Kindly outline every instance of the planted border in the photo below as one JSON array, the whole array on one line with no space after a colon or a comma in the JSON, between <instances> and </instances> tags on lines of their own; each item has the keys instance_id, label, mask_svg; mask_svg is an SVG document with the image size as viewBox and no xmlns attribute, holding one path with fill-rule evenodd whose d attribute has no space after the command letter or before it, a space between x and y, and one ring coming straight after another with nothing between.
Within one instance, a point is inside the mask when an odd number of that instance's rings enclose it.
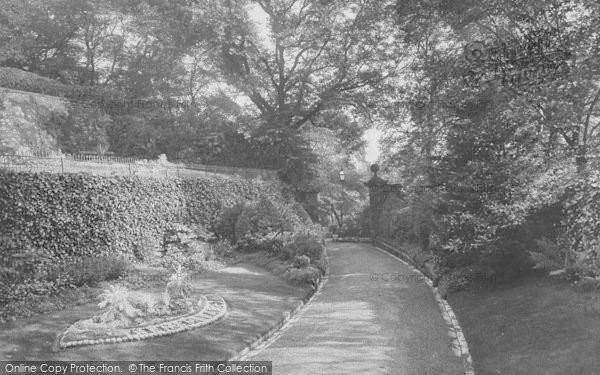
<instances>
[{"instance_id":1,"label":"planted border","mask_svg":"<svg viewBox=\"0 0 600 375\"><path fill-rule=\"evenodd\" d=\"M90 345L120 343L134 341L139 341L152 338L171 335L207 326L216 322L224 317L227 311L227 305L224 299L218 296L206 296L207 302L200 311L192 315L186 315L173 319L169 319L163 322L154 324L131 328L127 334L122 336L111 336L104 338L94 340L88 339L83 340L65 341L64 338L69 331L70 327L61 335L58 341L59 348L63 349L71 347Z\"/></svg>"},{"instance_id":2,"label":"planted border","mask_svg":"<svg viewBox=\"0 0 600 375\"><path fill-rule=\"evenodd\" d=\"M151 243L161 246L167 229L175 223L197 224L211 230L223 209L236 203L257 200L263 197L276 201L285 201L282 186L276 182L227 178L169 179L157 179L125 176L109 177L81 174L69 174L0 172L0 179L0 269L0 304L7 304L19 299L19 295L30 293L46 294L56 288L65 285L65 275L54 275L51 279L47 274L54 264L70 264L86 257L122 257L132 259L147 248L146 244ZM13 280L10 275L18 271L19 280ZM16 294L17 288L25 293Z\"/></svg>"}]
</instances>

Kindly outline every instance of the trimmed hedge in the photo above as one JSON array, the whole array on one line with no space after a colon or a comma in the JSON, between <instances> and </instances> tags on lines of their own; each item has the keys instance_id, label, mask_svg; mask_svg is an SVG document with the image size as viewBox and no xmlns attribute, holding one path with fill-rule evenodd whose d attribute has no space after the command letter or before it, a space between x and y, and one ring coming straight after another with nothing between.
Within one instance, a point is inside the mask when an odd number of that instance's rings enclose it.
<instances>
[{"instance_id":1,"label":"trimmed hedge","mask_svg":"<svg viewBox=\"0 0 600 375\"><path fill-rule=\"evenodd\" d=\"M277 183L228 179L145 179L138 177L107 177L78 174L22 173L0 173L0 225L3 234L18 248L32 247L49 251L54 258L62 259L71 257L117 255L133 256L133 251L139 242L152 238L160 241L169 223L176 222L200 224L211 229L225 207L232 206L238 202L257 200L264 195L273 200L283 200ZM3 254L10 250L0 248Z\"/></svg>"}]
</instances>

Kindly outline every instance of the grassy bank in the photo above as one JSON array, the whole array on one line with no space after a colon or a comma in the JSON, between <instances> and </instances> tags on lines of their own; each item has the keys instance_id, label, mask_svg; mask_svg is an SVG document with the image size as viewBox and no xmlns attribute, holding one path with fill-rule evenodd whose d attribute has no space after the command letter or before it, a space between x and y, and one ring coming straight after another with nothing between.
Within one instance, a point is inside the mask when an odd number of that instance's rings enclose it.
<instances>
[{"instance_id":1,"label":"grassy bank","mask_svg":"<svg viewBox=\"0 0 600 375\"><path fill-rule=\"evenodd\" d=\"M541 375L596 375L600 374L600 299L598 293L579 291L565 281L547 277L542 273L537 273L506 284L484 285L477 285L469 289L449 295L448 299L459 319L462 326L474 360L476 374L481 375L495 374L510 375L514 374Z\"/></svg>"}]
</instances>

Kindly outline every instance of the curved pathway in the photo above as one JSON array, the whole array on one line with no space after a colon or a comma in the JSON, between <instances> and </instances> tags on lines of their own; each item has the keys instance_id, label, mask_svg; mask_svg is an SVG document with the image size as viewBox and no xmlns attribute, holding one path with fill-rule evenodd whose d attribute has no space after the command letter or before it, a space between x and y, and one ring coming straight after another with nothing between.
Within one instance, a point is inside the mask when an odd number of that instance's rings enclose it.
<instances>
[{"instance_id":1,"label":"curved pathway","mask_svg":"<svg viewBox=\"0 0 600 375\"><path fill-rule=\"evenodd\" d=\"M453 354L447 328L431 290L424 281L406 265L387 254L367 244L336 243L329 246L330 268L329 280L320 294L287 330L269 346L264 349L249 353L249 360L262 360L273 361L273 374L280 375L310 374L314 375L327 374L450 375L466 373L461 360Z\"/></svg>"}]
</instances>

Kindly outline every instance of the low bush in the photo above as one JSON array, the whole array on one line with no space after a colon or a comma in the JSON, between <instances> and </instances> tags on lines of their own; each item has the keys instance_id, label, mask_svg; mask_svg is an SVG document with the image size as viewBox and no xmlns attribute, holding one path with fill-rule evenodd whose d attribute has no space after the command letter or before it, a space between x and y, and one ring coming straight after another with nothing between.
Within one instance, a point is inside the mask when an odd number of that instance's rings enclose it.
<instances>
[{"instance_id":1,"label":"low bush","mask_svg":"<svg viewBox=\"0 0 600 375\"><path fill-rule=\"evenodd\" d=\"M235 243L237 240L235 232L235 226L238 219L240 215L244 209L244 203L237 203L230 207L225 207L219 217L213 229L214 233L219 239L232 241L230 242Z\"/></svg>"},{"instance_id":2,"label":"low bush","mask_svg":"<svg viewBox=\"0 0 600 375\"><path fill-rule=\"evenodd\" d=\"M529 271L533 268L534 264L529 254L528 249L519 241L507 239L494 244L486 251L479 255L482 257L478 263L484 269L489 270L496 275L499 281L510 280L521 276Z\"/></svg>"},{"instance_id":3,"label":"low bush","mask_svg":"<svg viewBox=\"0 0 600 375\"><path fill-rule=\"evenodd\" d=\"M306 256L312 264L322 259L324 254L324 248L323 244L310 234L300 233L293 236L291 240L286 243L281 250L280 256L284 260L294 259L299 256Z\"/></svg>"},{"instance_id":4,"label":"low bush","mask_svg":"<svg viewBox=\"0 0 600 375\"><path fill-rule=\"evenodd\" d=\"M263 198L256 203L246 205L239 216L235 226L235 235L238 241L248 236L265 236L274 233L283 233L290 225L284 222L284 218L273 202L265 198Z\"/></svg>"},{"instance_id":5,"label":"low bush","mask_svg":"<svg viewBox=\"0 0 600 375\"><path fill-rule=\"evenodd\" d=\"M322 276L322 272L317 268L313 266L308 266L303 268L290 268L286 273L285 278L291 283L297 285L315 285Z\"/></svg>"},{"instance_id":6,"label":"low bush","mask_svg":"<svg viewBox=\"0 0 600 375\"><path fill-rule=\"evenodd\" d=\"M213 245L213 250L218 256L226 258L232 257L234 254L234 248L228 240L220 240L214 244Z\"/></svg>"},{"instance_id":7,"label":"low bush","mask_svg":"<svg viewBox=\"0 0 600 375\"><path fill-rule=\"evenodd\" d=\"M278 256L281 252L283 248L283 238L279 233L257 234L248 234L238 241L236 245L237 250L243 253L251 253L259 251L264 251L270 255L274 256Z\"/></svg>"},{"instance_id":8,"label":"low bush","mask_svg":"<svg viewBox=\"0 0 600 375\"><path fill-rule=\"evenodd\" d=\"M319 259L323 256L324 250L323 244L313 237L309 235L304 234L300 234L295 237L293 241L293 245L295 248L295 255L307 256L311 261L315 261Z\"/></svg>"},{"instance_id":9,"label":"low bush","mask_svg":"<svg viewBox=\"0 0 600 375\"><path fill-rule=\"evenodd\" d=\"M0 303L12 303L30 295L39 295L54 294L63 288L68 287L94 286L101 282L114 280L126 275L129 268L127 261L123 257L109 256L74 258L64 259L59 261L53 260L49 252L35 250L30 248L23 251L8 253L2 260L0 269L4 270L0 274Z\"/></svg>"},{"instance_id":10,"label":"low bush","mask_svg":"<svg viewBox=\"0 0 600 375\"><path fill-rule=\"evenodd\" d=\"M307 267L310 263L311 262L310 258L305 255L298 255L293 258L292 262L292 266L295 268L302 268Z\"/></svg>"},{"instance_id":11,"label":"low bush","mask_svg":"<svg viewBox=\"0 0 600 375\"><path fill-rule=\"evenodd\" d=\"M61 270L56 275L55 279L59 279L61 274L65 274L66 282L79 287L84 285L93 286L103 281L108 281L115 280L126 275L128 268L128 263L123 257L109 256L101 257L88 257L64 264Z\"/></svg>"},{"instance_id":12,"label":"low bush","mask_svg":"<svg viewBox=\"0 0 600 375\"><path fill-rule=\"evenodd\" d=\"M136 317L141 316L142 312L133 305L131 292L126 287L110 285L110 288L105 290L99 297L102 301L98 305L102 310L101 314L95 317L95 322L112 323L116 326L128 326Z\"/></svg>"},{"instance_id":13,"label":"low bush","mask_svg":"<svg viewBox=\"0 0 600 375\"><path fill-rule=\"evenodd\" d=\"M337 234L341 237L352 237L350 238L369 237L370 235L370 218L369 207L367 206L354 215L345 220L344 224L341 228L337 230Z\"/></svg>"},{"instance_id":14,"label":"low bush","mask_svg":"<svg viewBox=\"0 0 600 375\"><path fill-rule=\"evenodd\" d=\"M311 225L314 223L313 222L310 216L302 204L298 202L293 203L293 208L296 214L304 225Z\"/></svg>"},{"instance_id":15,"label":"low bush","mask_svg":"<svg viewBox=\"0 0 600 375\"><path fill-rule=\"evenodd\" d=\"M321 271L321 274L324 275L327 273L328 265L328 260L326 256L322 256L321 258L311 263L313 263L312 265Z\"/></svg>"}]
</instances>

